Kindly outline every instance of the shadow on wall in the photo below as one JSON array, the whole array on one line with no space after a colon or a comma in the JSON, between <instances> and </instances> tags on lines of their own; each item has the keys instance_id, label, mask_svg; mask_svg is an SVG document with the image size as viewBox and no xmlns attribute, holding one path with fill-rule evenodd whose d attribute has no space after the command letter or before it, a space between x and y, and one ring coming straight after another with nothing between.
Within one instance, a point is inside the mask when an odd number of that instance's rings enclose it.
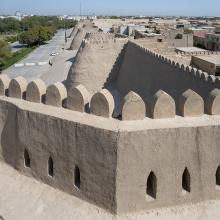
<instances>
[{"instance_id":1,"label":"shadow on wall","mask_svg":"<svg viewBox=\"0 0 220 220\"><path fill-rule=\"evenodd\" d=\"M120 71L121 66L127 49L127 44L125 44L123 48L119 54L112 68L110 74L109 72L108 79L107 77L105 84L104 82L103 88L104 88L108 89L111 93L114 99L115 107L113 115L114 118L120 118L121 116L122 103L123 99L121 95L117 89L115 88L114 84L117 78Z\"/></svg>"},{"instance_id":2,"label":"shadow on wall","mask_svg":"<svg viewBox=\"0 0 220 220\"><path fill-rule=\"evenodd\" d=\"M17 130L17 119L16 114L17 116L17 110L15 105L8 103L7 106L8 109L5 123L3 126L1 137L2 155L5 162L13 166L14 167L16 167L17 162L16 155L17 154L16 149L16 145L18 145L17 140L17 134L16 136Z\"/></svg>"},{"instance_id":3,"label":"shadow on wall","mask_svg":"<svg viewBox=\"0 0 220 220\"><path fill-rule=\"evenodd\" d=\"M178 103L179 99L184 91L190 89L194 91L198 94L206 101L208 94L212 91L214 87L214 83L209 83L207 79L204 84L204 81L200 77L196 77L196 74L192 74L189 67L185 69L180 68L180 64L177 65L174 61L171 63L168 62L159 58L160 55L147 52L144 48L141 48L137 45L131 42L128 42L127 46L117 77L114 77L111 83L115 88L123 97L127 95L130 91L132 91L140 95L144 101L148 104L151 100L151 98L157 91L162 90L168 94L173 98L176 103Z\"/></svg>"},{"instance_id":4,"label":"shadow on wall","mask_svg":"<svg viewBox=\"0 0 220 220\"><path fill-rule=\"evenodd\" d=\"M105 88L107 88L113 84L116 80L118 75L124 58L127 48L127 45L129 44L125 44L118 56L107 79L103 86Z\"/></svg>"}]
</instances>

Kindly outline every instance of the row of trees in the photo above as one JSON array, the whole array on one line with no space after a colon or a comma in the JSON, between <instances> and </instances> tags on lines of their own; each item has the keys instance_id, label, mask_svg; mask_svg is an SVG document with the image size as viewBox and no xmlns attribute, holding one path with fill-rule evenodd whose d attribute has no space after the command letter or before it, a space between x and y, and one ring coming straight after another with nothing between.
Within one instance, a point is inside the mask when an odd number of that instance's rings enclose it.
<instances>
[{"instance_id":1,"label":"row of trees","mask_svg":"<svg viewBox=\"0 0 220 220\"><path fill-rule=\"evenodd\" d=\"M42 44L52 38L58 29L64 28L70 28L75 26L76 21L72 20L61 20L54 16L33 16L31 17L27 17L19 21L13 18L0 19L0 34L7 36L4 41L0 39L0 71L6 65L9 60L13 59L16 54L12 54L11 49L7 41L12 42L17 40L21 43L26 44L31 47L33 46ZM27 48L30 49L32 48Z\"/></svg>"},{"instance_id":2,"label":"row of trees","mask_svg":"<svg viewBox=\"0 0 220 220\"><path fill-rule=\"evenodd\" d=\"M39 45L46 41L50 40L56 32L58 29L65 28L70 28L75 26L76 22L77 21L71 20L61 20L57 17L53 16L34 16L30 17L26 17L20 21L17 20L13 18L10 18L0 19L0 34L14 34L14 37L13 35L5 39L9 42L15 42L13 41L19 40L20 43L26 44L29 46Z\"/></svg>"},{"instance_id":3,"label":"row of trees","mask_svg":"<svg viewBox=\"0 0 220 220\"><path fill-rule=\"evenodd\" d=\"M70 28L76 25L76 21L72 20L60 20L58 17L54 16L32 16L30 17L26 17L20 21L13 18L8 18L0 19L0 32L1 34L8 33L18 33L29 30L30 29L36 26L51 27L57 30L65 27L66 28Z\"/></svg>"}]
</instances>

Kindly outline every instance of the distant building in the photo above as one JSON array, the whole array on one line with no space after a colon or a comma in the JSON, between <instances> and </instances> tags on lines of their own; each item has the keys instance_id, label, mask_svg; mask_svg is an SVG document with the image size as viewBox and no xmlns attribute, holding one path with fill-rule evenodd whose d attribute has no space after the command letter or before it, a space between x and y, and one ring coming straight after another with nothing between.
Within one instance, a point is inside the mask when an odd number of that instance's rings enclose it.
<instances>
[{"instance_id":1,"label":"distant building","mask_svg":"<svg viewBox=\"0 0 220 220\"><path fill-rule=\"evenodd\" d=\"M76 20L77 21L90 19L93 20L98 18L95 16L76 16L64 15L59 17L61 18L59 19L64 20L62 19L71 20Z\"/></svg>"},{"instance_id":2,"label":"distant building","mask_svg":"<svg viewBox=\"0 0 220 220\"><path fill-rule=\"evenodd\" d=\"M191 65L195 66L195 67L200 69L206 72L211 75L220 76L220 55L210 55L204 56L204 55L202 56L192 56L192 61Z\"/></svg>"},{"instance_id":3,"label":"distant building","mask_svg":"<svg viewBox=\"0 0 220 220\"><path fill-rule=\"evenodd\" d=\"M119 34L126 35L130 36L134 34L134 31L138 31L144 33L146 31L146 27L144 25L140 25L131 24L127 25L123 25L119 27Z\"/></svg>"},{"instance_id":4,"label":"distant building","mask_svg":"<svg viewBox=\"0 0 220 220\"><path fill-rule=\"evenodd\" d=\"M212 33L214 34L208 33L210 34L206 34L206 47L208 50L219 51L220 51L220 34L218 34Z\"/></svg>"},{"instance_id":5,"label":"distant building","mask_svg":"<svg viewBox=\"0 0 220 220\"><path fill-rule=\"evenodd\" d=\"M11 18L13 18L20 21L25 17L29 16L27 15L25 15L20 12L21 11L16 11L14 15L4 16L0 16L0 19Z\"/></svg>"},{"instance_id":6,"label":"distant building","mask_svg":"<svg viewBox=\"0 0 220 220\"><path fill-rule=\"evenodd\" d=\"M214 33L204 33L201 32L199 33L194 34L194 45L197 46L210 50L215 51L220 51L220 34Z\"/></svg>"}]
</instances>

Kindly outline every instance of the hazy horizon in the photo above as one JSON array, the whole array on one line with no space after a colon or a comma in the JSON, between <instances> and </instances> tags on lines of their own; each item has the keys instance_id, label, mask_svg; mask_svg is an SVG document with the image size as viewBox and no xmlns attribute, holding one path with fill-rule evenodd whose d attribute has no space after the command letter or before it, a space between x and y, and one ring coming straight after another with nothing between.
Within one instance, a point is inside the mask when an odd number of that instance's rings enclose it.
<instances>
[{"instance_id":1,"label":"hazy horizon","mask_svg":"<svg viewBox=\"0 0 220 220\"><path fill-rule=\"evenodd\" d=\"M82 15L90 15L94 14L97 15L136 16L142 15L143 16L209 16L213 16L220 17L219 6L220 8L220 0L212 0L208 1L204 0L195 0L193 1L189 0L185 0L178 2L175 0L156 0L152 1L142 0L136 0L135 2L130 0L113 0L109 1L95 0L64 0L60 1L52 0L40 0L36 1L24 0L9 0L5 1L1 0L0 15L13 15L16 11L20 11L25 14L46 15L80 15L80 1L82 6L81 11Z\"/></svg>"}]
</instances>

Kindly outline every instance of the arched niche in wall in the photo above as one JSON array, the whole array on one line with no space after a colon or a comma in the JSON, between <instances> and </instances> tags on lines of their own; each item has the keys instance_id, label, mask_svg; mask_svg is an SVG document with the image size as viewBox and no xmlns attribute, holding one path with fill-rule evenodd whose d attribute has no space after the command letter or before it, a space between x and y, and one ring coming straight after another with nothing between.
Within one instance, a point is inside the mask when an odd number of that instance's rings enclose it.
<instances>
[{"instance_id":1,"label":"arched niche in wall","mask_svg":"<svg viewBox=\"0 0 220 220\"><path fill-rule=\"evenodd\" d=\"M30 168L30 163L31 163L29 154L27 150L25 148L24 153L24 164L26 168Z\"/></svg>"},{"instance_id":2,"label":"arched niche in wall","mask_svg":"<svg viewBox=\"0 0 220 220\"><path fill-rule=\"evenodd\" d=\"M48 175L52 177L54 176L54 165L52 157L49 157L48 162Z\"/></svg>"},{"instance_id":3,"label":"arched niche in wall","mask_svg":"<svg viewBox=\"0 0 220 220\"><path fill-rule=\"evenodd\" d=\"M146 190L146 197L148 201L151 201L156 199L157 193L157 180L156 176L152 170L147 179Z\"/></svg>"},{"instance_id":4,"label":"arched niche in wall","mask_svg":"<svg viewBox=\"0 0 220 220\"><path fill-rule=\"evenodd\" d=\"M186 167L182 175L182 194L184 195L191 192L191 179L190 174L187 167Z\"/></svg>"},{"instance_id":5,"label":"arched niche in wall","mask_svg":"<svg viewBox=\"0 0 220 220\"><path fill-rule=\"evenodd\" d=\"M216 171L216 176L215 174L216 180L216 189L220 190L220 165L219 165Z\"/></svg>"},{"instance_id":6,"label":"arched niche in wall","mask_svg":"<svg viewBox=\"0 0 220 220\"><path fill-rule=\"evenodd\" d=\"M79 189L81 184L80 170L78 166L76 166L74 170L74 183L75 187Z\"/></svg>"}]
</instances>

